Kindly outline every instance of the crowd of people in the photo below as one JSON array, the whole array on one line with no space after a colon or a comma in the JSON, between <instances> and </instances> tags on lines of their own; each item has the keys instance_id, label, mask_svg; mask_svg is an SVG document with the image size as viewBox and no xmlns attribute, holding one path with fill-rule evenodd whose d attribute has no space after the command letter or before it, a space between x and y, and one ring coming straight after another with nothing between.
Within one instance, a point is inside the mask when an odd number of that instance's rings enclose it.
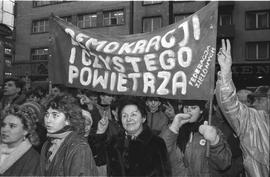
<instances>
[{"instance_id":1,"label":"crowd of people","mask_svg":"<svg viewBox=\"0 0 270 177\"><path fill-rule=\"evenodd\" d=\"M211 124L208 123L209 111L209 103L205 100L172 100L156 97L144 97L121 95L113 95L105 93L66 87L59 84L53 84L51 90L40 87L33 88L27 91L23 89L24 84L19 78L6 78L0 99L1 125L0 148L0 176L154 176L205 177L264 177L269 176L269 123L270 101L270 86L260 86L253 92L246 90L236 90L232 80L230 42L222 39L222 47L217 56L221 70L216 85Z\"/></svg>"}]
</instances>

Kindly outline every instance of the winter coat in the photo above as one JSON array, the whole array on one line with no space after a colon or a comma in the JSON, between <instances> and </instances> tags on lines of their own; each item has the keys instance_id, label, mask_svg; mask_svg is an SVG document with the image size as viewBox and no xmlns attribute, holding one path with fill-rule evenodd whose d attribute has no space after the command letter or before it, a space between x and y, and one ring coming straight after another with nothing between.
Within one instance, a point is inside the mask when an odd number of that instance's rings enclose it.
<instances>
[{"instance_id":1,"label":"winter coat","mask_svg":"<svg viewBox=\"0 0 270 177\"><path fill-rule=\"evenodd\" d=\"M269 176L269 126L269 113L268 113L250 108L240 102L237 97L236 93L236 89L232 81L231 73L225 76L220 76L217 82L216 87L216 95L218 103L224 115L236 133L240 140L240 143L243 154L244 164L245 169L248 177L264 177Z\"/></svg>"},{"instance_id":2,"label":"winter coat","mask_svg":"<svg viewBox=\"0 0 270 177\"><path fill-rule=\"evenodd\" d=\"M6 171L2 174L0 176L37 176L39 171L39 165L40 157L37 151L36 152L32 146L26 153L22 156Z\"/></svg>"},{"instance_id":3,"label":"winter coat","mask_svg":"<svg viewBox=\"0 0 270 177\"><path fill-rule=\"evenodd\" d=\"M47 161L46 155L49 148L49 141L46 141L43 146L41 152L41 158L40 167L42 176L97 176L97 171L96 166L93 158L91 150L86 140L79 136L75 132L71 132L64 140L60 146L47 170L46 169L46 159Z\"/></svg>"},{"instance_id":4,"label":"winter coat","mask_svg":"<svg viewBox=\"0 0 270 177\"><path fill-rule=\"evenodd\" d=\"M206 141L202 135L198 132L193 133L193 134L186 146L186 149L184 155L176 143L178 134L174 133L168 128L163 131L160 135L164 140L166 144L170 156L170 160L172 168L172 176L178 176L185 177L183 176L200 177L216 177L220 176L219 170L223 170L230 166L231 162L231 152L229 146L224 139L220 131L217 132L220 137L219 143L210 147L210 155L208 159L206 156Z\"/></svg>"},{"instance_id":5,"label":"winter coat","mask_svg":"<svg viewBox=\"0 0 270 177\"><path fill-rule=\"evenodd\" d=\"M148 126L144 126L143 130L139 136L132 140L129 140L125 134L126 133L121 133L117 136L113 136L107 144L106 149L108 159L107 164L108 170L108 176L150 176L159 176L157 177L170 176L171 174L171 170L168 157L166 146L163 140L159 137L155 135L151 131Z\"/></svg>"}]
</instances>

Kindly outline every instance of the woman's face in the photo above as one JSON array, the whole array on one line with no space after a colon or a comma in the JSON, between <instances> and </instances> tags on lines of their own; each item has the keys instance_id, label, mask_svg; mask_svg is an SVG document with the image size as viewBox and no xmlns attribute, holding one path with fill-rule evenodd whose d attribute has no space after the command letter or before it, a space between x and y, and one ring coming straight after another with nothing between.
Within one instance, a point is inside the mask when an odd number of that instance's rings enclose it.
<instances>
[{"instance_id":1,"label":"woman's face","mask_svg":"<svg viewBox=\"0 0 270 177\"><path fill-rule=\"evenodd\" d=\"M4 118L3 123L1 129L1 135L2 143L4 143L11 147L15 147L21 143L28 132L25 130L21 120L16 116L14 115L8 115Z\"/></svg>"},{"instance_id":2,"label":"woman's face","mask_svg":"<svg viewBox=\"0 0 270 177\"><path fill-rule=\"evenodd\" d=\"M195 105L189 106L190 105L185 105L183 108L183 112L186 113L191 114L192 117L190 118L189 122L192 123L197 121L200 116L201 116L202 112L199 106Z\"/></svg>"},{"instance_id":3,"label":"woman's face","mask_svg":"<svg viewBox=\"0 0 270 177\"><path fill-rule=\"evenodd\" d=\"M59 111L55 109L49 108L46 113L46 114L44 118L45 127L46 127L48 133L54 133L60 130L66 126L67 125L69 125L69 123L66 119L66 117L64 113Z\"/></svg>"},{"instance_id":4,"label":"woman's face","mask_svg":"<svg viewBox=\"0 0 270 177\"><path fill-rule=\"evenodd\" d=\"M127 105L122 109L121 116L122 124L127 133L131 135L135 135L136 136L140 134L143 129L143 123L144 123L146 119L144 118L136 105Z\"/></svg>"}]
</instances>

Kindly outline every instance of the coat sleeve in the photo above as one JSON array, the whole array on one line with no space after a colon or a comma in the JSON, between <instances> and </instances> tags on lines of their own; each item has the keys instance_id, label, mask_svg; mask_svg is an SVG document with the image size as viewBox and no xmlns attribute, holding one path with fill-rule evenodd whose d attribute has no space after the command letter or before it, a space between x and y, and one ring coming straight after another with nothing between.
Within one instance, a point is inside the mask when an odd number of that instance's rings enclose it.
<instances>
[{"instance_id":1,"label":"coat sleeve","mask_svg":"<svg viewBox=\"0 0 270 177\"><path fill-rule=\"evenodd\" d=\"M231 161L232 155L230 148L228 144L224 138L220 130L218 130L218 134L220 138L219 142L216 145L210 146L210 163L211 167L212 167L217 170L224 170L230 166L231 165Z\"/></svg>"},{"instance_id":2,"label":"coat sleeve","mask_svg":"<svg viewBox=\"0 0 270 177\"><path fill-rule=\"evenodd\" d=\"M219 73L219 77L216 86L216 97L219 105L225 117L234 130L238 136L243 150L244 155L248 155L260 162L260 163L269 165L269 114L263 111L259 111L254 109L255 108L250 108L240 102L237 97L236 93L236 89L232 81L231 77L231 73L223 76Z\"/></svg>"},{"instance_id":3,"label":"coat sleeve","mask_svg":"<svg viewBox=\"0 0 270 177\"><path fill-rule=\"evenodd\" d=\"M69 155L67 160L68 164L66 168L65 169L66 172L65 173L66 176L96 176L98 175L97 170L94 159L92 155L91 149L87 143L82 143L76 145Z\"/></svg>"},{"instance_id":4,"label":"coat sleeve","mask_svg":"<svg viewBox=\"0 0 270 177\"><path fill-rule=\"evenodd\" d=\"M182 177L186 176L186 169L184 165L184 161L183 159L184 155L179 148L178 148L176 143L178 135L173 132L167 127L168 128L163 129L160 135L159 136L164 140L166 147L168 151L169 156L170 164L172 171L172 176L182 176Z\"/></svg>"}]
</instances>

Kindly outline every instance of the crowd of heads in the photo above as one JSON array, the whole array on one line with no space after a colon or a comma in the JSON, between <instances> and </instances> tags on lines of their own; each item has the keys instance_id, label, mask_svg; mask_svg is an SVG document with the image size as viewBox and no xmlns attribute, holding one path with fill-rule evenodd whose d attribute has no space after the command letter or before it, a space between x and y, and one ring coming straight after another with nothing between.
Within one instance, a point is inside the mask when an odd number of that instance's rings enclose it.
<instances>
[{"instance_id":1,"label":"crowd of heads","mask_svg":"<svg viewBox=\"0 0 270 177\"><path fill-rule=\"evenodd\" d=\"M153 113L159 111L166 112L169 104L173 110L173 115L181 112L191 114L190 123L197 122L203 122L207 117L209 104L203 100L172 100L156 97L138 97L118 95L114 95L101 92L71 88L66 87L60 84L52 85L51 89L46 89L47 87L38 86L27 91L23 89L23 82L18 79L10 78L5 81L4 87L2 93L2 98L16 96L24 94L23 111L14 111L19 108L12 108L5 110L4 115L2 112L2 121L9 115L19 117L22 121L24 129L28 131L28 136L34 137L30 129L34 129L34 123L39 122L50 131L57 131L67 125L81 134L89 135L90 129L97 129L99 119L95 119L90 113L85 103L81 101L81 95L86 95L91 102L90 105L101 106L108 106L112 109L113 116L123 128L128 129L128 125L127 120L133 116L136 118L134 111L139 113L143 124L147 122L146 115L146 111ZM252 106L257 109L269 110L269 100L270 90L269 86L261 86L256 89L255 92L245 89L239 90L237 93L239 101L251 107ZM59 127L54 127L53 116L63 116L63 122L61 122ZM25 110L29 110L30 114L26 116ZM26 121L31 119L32 124Z\"/></svg>"}]
</instances>

